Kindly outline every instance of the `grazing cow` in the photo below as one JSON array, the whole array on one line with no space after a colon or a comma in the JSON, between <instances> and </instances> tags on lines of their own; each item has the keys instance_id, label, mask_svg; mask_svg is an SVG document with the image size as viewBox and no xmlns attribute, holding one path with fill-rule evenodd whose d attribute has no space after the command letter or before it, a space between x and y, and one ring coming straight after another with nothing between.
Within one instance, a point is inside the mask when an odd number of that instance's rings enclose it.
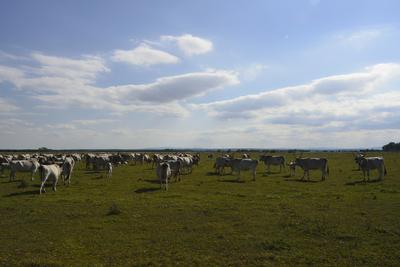
<instances>
[{"instance_id":1,"label":"grazing cow","mask_svg":"<svg viewBox=\"0 0 400 267\"><path fill-rule=\"evenodd\" d=\"M283 156L275 156L265 155L261 155L260 157L260 161L263 161L267 168L267 171L270 171L270 166L272 165L279 166L280 168L280 172L282 171L282 167L285 168L285 160Z\"/></svg>"},{"instance_id":2,"label":"grazing cow","mask_svg":"<svg viewBox=\"0 0 400 267\"><path fill-rule=\"evenodd\" d=\"M250 158L250 155L245 153L243 154L242 155L242 159L246 159Z\"/></svg>"},{"instance_id":3,"label":"grazing cow","mask_svg":"<svg viewBox=\"0 0 400 267\"><path fill-rule=\"evenodd\" d=\"M248 159L232 159L230 160L230 164L232 171L233 172L237 172L239 176L238 179L239 181L240 177L241 171L245 171L248 170L252 171L253 177L253 181L255 181L256 175L256 169L258 165L258 160Z\"/></svg>"},{"instance_id":4,"label":"grazing cow","mask_svg":"<svg viewBox=\"0 0 400 267\"><path fill-rule=\"evenodd\" d=\"M67 179L69 186L71 178L73 169L75 164L75 160L71 157L66 157L62 165L62 172L63 184L65 185Z\"/></svg>"},{"instance_id":5,"label":"grazing cow","mask_svg":"<svg viewBox=\"0 0 400 267\"><path fill-rule=\"evenodd\" d=\"M214 164L215 172L220 175L223 175L225 170L225 167L230 167L230 158L224 157L217 157Z\"/></svg>"},{"instance_id":6,"label":"grazing cow","mask_svg":"<svg viewBox=\"0 0 400 267\"><path fill-rule=\"evenodd\" d=\"M213 159L213 154L208 154L207 158L209 159Z\"/></svg>"},{"instance_id":7,"label":"grazing cow","mask_svg":"<svg viewBox=\"0 0 400 267\"><path fill-rule=\"evenodd\" d=\"M354 155L353 153L355 162L358 166L358 170L361 170L361 161L364 157L365 159L365 154L359 153L355 154Z\"/></svg>"},{"instance_id":8,"label":"grazing cow","mask_svg":"<svg viewBox=\"0 0 400 267\"><path fill-rule=\"evenodd\" d=\"M377 170L379 174L378 180L382 180L384 175L387 175L387 171L385 166L383 157L365 157L360 160L360 166L363 173L364 180L365 182L365 175L367 172L368 180L369 181L370 174L370 170L377 169Z\"/></svg>"},{"instance_id":9,"label":"grazing cow","mask_svg":"<svg viewBox=\"0 0 400 267\"><path fill-rule=\"evenodd\" d=\"M10 181L14 180L17 172L30 172L31 174L31 178L32 182L34 179L34 175L37 171L40 165L37 160L14 160L9 163L10 171Z\"/></svg>"},{"instance_id":10,"label":"grazing cow","mask_svg":"<svg viewBox=\"0 0 400 267\"><path fill-rule=\"evenodd\" d=\"M57 164L53 164L51 165L40 165L41 181L42 181L41 184L39 193L46 192L44 186L46 182L49 178L53 180L53 191L56 191L56 186L59 178L62 172L62 168L58 165Z\"/></svg>"},{"instance_id":11,"label":"grazing cow","mask_svg":"<svg viewBox=\"0 0 400 267\"><path fill-rule=\"evenodd\" d=\"M106 165L106 170L107 176L105 177L110 178L111 178L113 169L112 163L110 162L109 161Z\"/></svg>"},{"instance_id":12,"label":"grazing cow","mask_svg":"<svg viewBox=\"0 0 400 267\"><path fill-rule=\"evenodd\" d=\"M165 184L165 190L168 190L168 180L171 176L172 174L170 166L168 162L163 162L158 165L156 170L157 176L160 181L160 187L161 189L164 182Z\"/></svg>"},{"instance_id":13,"label":"grazing cow","mask_svg":"<svg viewBox=\"0 0 400 267\"><path fill-rule=\"evenodd\" d=\"M295 165L301 167L304 172L302 178L302 181L307 173L307 178L309 181L309 170L321 170L322 176L321 180L325 180L327 174L329 174L329 170L328 163L327 159L323 158L296 158L295 163Z\"/></svg>"}]
</instances>

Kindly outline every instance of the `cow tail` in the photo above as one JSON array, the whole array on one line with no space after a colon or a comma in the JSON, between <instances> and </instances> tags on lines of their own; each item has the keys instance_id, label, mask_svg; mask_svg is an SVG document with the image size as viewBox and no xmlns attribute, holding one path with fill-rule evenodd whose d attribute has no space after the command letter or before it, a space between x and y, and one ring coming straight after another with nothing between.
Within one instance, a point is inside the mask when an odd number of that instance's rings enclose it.
<instances>
[{"instance_id":1,"label":"cow tail","mask_svg":"<svg viewBox=\"0 0 400 267\"><path fill-rule=\"evenodd\" d=\"M329 166L327 164L327 173L329 176Z\"/></svg>"},{"instance_id":2,"label":"cow tail","mask_svg":"<svg viewBox=\"0 0 400 267\"><path fill-rule=\"evenodd\" d=\"M384 166L384 176L388 175L387 174L386 166Z\"/></svg>"}]
</instances>

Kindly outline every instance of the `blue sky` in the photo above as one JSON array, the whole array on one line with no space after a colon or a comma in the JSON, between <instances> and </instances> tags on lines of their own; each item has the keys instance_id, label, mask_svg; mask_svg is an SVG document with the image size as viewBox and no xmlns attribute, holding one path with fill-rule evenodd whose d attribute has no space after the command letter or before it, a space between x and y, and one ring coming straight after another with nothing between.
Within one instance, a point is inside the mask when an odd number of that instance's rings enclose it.
<instances>
[{"instance_id":1,"label":"blue sky","mask_svg":"<svg viewBox=\"0 0 400 267\"><path fill-rule=\"evenodd\" d=\"M296 1L112 1L2 1L0 10L0 148L33 148L44 146L55 148L135 148L158 147L258 147L281 148L330 147L378 147L390 141L397 141L400 131L400 36L399 1L345 1L305 0Z\"/></svg>"}]
</instances>

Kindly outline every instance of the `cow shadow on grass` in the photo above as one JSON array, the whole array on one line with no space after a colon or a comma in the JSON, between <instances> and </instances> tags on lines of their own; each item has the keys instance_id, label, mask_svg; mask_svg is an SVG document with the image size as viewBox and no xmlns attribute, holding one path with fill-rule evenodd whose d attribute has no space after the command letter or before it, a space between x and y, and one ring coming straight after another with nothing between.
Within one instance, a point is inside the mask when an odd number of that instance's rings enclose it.
<instances>
[{"instance_id":1,"label":"cow shadow on grass","mask_svg":"<svg viewBox=\"0 0 400 267\"><path fill-rule=\"evenodd\" d=\"M382 181L378 179L373 179L371 180L364 180L366 181L362 180L359 180L345 183L345 185L365 185L373 183L378 183Z\"/></svg>"},{"instance_id":2,"label":"cow shadow on grass","mask_svg":"<svg viewBox=\"0 0 400 267\"><path fill-rule=\"evenodd\" d=\"M146 183L156 184L160 184L160 180L156 179L145 179L142 181L148 182ZM170 180L169 178L168 180Z\"/></svg>"},{"instance_id":3,"label":"cow shadow on grass","mask_svg":"<svg viewBox=\"0 0 400 267\"><path fill-rule=\"evenodd\" d=\"M153 188L140 188L135 190L134 192L139 194L142 193L146 193L158 191L160 190L160 188L156 188L152 187Z\"/></svg>"},{"instance_id":4,"label":"cow shadow on grass","mask_svg":"<svg viewBox=\"0 0 400 267\"><path fill-rule=\"evenodd\" d=\"M220 179L219 182L230 183L245 183L245 180L241 179L240 180L236 179Z\"/></svg>"},{"instance_id":5,"label":"cow shadow on grass","mask_svg":"<svg viewBox=\"0 0 400 267\"><path fill-rule=\"evenodd\" d=\"M39 193L39 191L37 190L28 190L30 191L17 192L11 193L7 195L3 195L6 197L22 196L25 195L38 195Z\"/></svg>"},{"instance_id":6,"label":"cow shadow on grass","mask_svg":"<svg viewBox=\"0 0 400 267\"><path fill-rule=\"evenodd\" d=\"M216 172L208 172L207 171L206 176L221 176Z\"/></svg>"},{"instance_id":7,"label":"cow shadow on grass","mask_svg":"<svg viewBox=\"0 0 400 267\"><path fill-rule=\"evenodd\" d=\"M298 178L286 179L288 178L284 179L285 181L292 182L310 183L316 183L323 182L323 180L311 180L310 178L310 180Z\"/></svg>"}]
</instances>

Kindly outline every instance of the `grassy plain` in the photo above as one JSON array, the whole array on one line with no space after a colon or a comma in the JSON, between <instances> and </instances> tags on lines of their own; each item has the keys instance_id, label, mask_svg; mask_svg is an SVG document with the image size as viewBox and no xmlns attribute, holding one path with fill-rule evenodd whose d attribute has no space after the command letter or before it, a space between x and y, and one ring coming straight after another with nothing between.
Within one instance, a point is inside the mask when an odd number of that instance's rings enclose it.
<instances>
[{"instance_id":1,"label":"grassy plain","mask_svg":"<svg viewBox=\"0 0 400 267\"><path fill-rule=\"evenodd\" d=\"M288 169L280 174L274 167L271 173L265 173L265 166L259 163L257 179L254 183L249 172L245 172L241 182L237 182L235 175L216 176L212 170L213 161L206 158L206 154L202 154L202 161L192 174L183 176L183 181L171 184L168 192L160 190L151 165L115 167L112 179L106 179L104 174L86 171L81 162L75 170L70 187L59 184L57 193L48 188L46 194L39 195L39 177L31 182L28 174L18 173L16 182L9 182L7 175L0 178L0 266L161 266L244 266L330 265L337 266L400 266L400 154L384 153L388 174L383 181L362 182L362 173L357 171L351 153L314 153L313 156L328 157L330 174L326 181L320 182L320 172L311 172L312 182L300 182L301 171L297 170L295 177L288 177ZM108 215L112 206L119 210L120 214ZM286 154L288 160L294 157L290 154Z\"/></svg>"}]
</instances>

